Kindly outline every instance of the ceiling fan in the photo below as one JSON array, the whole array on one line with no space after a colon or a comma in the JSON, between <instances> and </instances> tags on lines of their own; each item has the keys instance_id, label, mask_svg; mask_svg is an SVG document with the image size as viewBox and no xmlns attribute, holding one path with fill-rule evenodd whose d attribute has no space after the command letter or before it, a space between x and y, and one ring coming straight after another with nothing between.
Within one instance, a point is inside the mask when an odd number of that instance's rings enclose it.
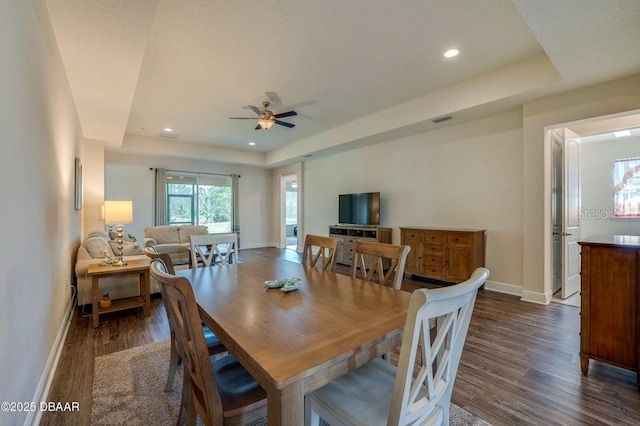
<instances>
[{"instance_id":1,"label":"ceiling fan","mask_svg":"<svg viewBox=\"0 0 640 426\"><path fill-rule=\"evenodd\" d=\"M298 115L295 111L291 111L275 114L268 109L270 102L266 101L262 102L263 109L261 110L254 106L246 106L245 108L251 109L253 111L258 115L258 125L254 128L257 130L261 129L268 130L275 124L281 125L290 128L295 127L295 124L280 121L279 118L289 117ZM245 117L228 117L231 119L248 119L255 120L255 118Z\"/></svg>"}]
</instances>

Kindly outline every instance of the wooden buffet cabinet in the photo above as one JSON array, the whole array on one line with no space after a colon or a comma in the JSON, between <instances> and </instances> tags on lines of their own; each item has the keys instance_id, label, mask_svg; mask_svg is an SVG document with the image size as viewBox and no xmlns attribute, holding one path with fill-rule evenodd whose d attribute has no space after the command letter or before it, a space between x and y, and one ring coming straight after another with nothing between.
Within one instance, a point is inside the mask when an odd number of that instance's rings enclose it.
<instances>
[{"instance_id":1,"label":"wooden buffet cabinet","mask_svg":"<svg viewBox=\"0 0 640 426\"><path fill-rule=\"evenodd\" d=\"M581 249L581 322L580 345L581 371L587 376L590 358L636 372L638 387L640 391L640 316L640 236L608 235L595 235L579 242Z\"/></svg>"},{"instance_id":2,"label":"wooden buffet cabinet","mask_svg":"<svg viewBox=\"0 0 640 426\"><path fill-rule=\"evenodd\" d=\"M405 272L437 280L454 283L458 283L467 280L476 268L484 266L484 230L428 228L424 227L401 227L401 244L410 246L411 250L408 255Z\"/></svg>"},{"instance_id":3,"label":"wooden buffet cabinet","mask_svg":"<svg viewBox=\"0 0 640 426\"><path fill-rule=\"evenodd\" d=\"M353 252L355 248L355 241L360 240L384 243L392 243L391 236L392 238L391 228L356 226L350 226L336 225L329 227L329 236L333 238L337 238L341 240L336 251L336 263L347 265L351 265L353 257Z\"/></svg>"}]
</instances>

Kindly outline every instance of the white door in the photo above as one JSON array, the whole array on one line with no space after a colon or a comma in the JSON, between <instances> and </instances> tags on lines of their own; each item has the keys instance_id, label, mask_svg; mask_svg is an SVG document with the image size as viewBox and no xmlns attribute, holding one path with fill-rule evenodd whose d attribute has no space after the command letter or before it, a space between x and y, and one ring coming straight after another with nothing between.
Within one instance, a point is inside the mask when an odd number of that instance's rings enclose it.
<instances>
[{"instance_id":1,"label":"white door","mask_svg":"<svg viewBox=\"0 0 640 426\"><path fill-rule=\"evenodd\" d=\"M562 298L566 298L580 291L580 248L577 242L581 239L580 222L580 181L579 170L580 136L566 128L560 130L563 143L563 168L562 172L563 180L563 206L562 237L563 241L562 250L563 277L562 288Z\"/></svg>"}]
</instances>

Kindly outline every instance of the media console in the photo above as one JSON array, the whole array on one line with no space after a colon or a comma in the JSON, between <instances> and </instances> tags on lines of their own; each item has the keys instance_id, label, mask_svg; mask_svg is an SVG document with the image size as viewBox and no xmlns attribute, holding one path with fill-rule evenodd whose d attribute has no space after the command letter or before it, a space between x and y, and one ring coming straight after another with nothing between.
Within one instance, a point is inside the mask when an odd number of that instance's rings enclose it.
<instances>
[{"instance_id":1,"label":"media console","mask_svg":"<svg viewBox=\"0 0 640 426\"><path fill-rule=\"evenodd\" d=\"M360 240L387 243L391 243L392 232L391 228L341 225L329 226L329 237L341 239L336 252L336 263L347 265L351 266L353 259L353 252L355 248L355 241Z\"/></svg>"}]
</instances>

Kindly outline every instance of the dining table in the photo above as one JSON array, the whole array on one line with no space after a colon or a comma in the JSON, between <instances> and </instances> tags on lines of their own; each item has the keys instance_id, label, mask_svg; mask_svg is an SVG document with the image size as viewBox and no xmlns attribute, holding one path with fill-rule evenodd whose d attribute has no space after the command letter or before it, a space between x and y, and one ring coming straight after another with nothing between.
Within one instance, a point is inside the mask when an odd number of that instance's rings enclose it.
<instances>
[{"instance_id":1,"label":"dining table","mask_svg":"<svg viewBox=\"0 0 640 426\"><path fill-rule=\"evenodd\" d=\"M203 322L215 333L228 350L249 372L267 392L267 425L287 425L298 426L304 423L304 395L388 352L400 345L411 293L341 274L282 259L276 259L179 270L175 273L188 279L191 283ZM291 279L298 279L299 288L293 291L267 287L265 281Z\"/></svg>"}]
</instances>

